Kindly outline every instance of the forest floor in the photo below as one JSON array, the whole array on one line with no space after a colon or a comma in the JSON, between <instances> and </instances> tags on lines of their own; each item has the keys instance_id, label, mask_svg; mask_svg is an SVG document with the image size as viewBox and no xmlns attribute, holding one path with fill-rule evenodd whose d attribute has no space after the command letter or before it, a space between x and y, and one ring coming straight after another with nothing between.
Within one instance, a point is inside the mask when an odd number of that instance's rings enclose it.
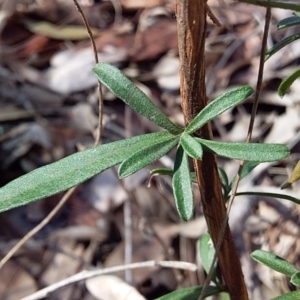
<instances>
[{"instance_id":1,"label":"forest floor","mask_svg":"<svg viewBox=\"0 0 300 300\"><path fill-rule=\"evenodd\" d=\"M207 231L198 194L195 187L195 218L184 224L177 215L173 197L171 179L166 176L157 176L149 180L149 167L120 182L113 170L106 171L78 187L58 214L15 253L0 271L0 299L7 300L19 299L86 269L105 268L136 262L174 260L196 263L199 271L194 272L155 267L134 270L79 282L53 292L45 299L84 300L107 299L153 299L176 289L201 284L205 277L199 256L198 239ZM73 1L54 0L50 1L0 0L0 186L30 171L93 145L98 121L97 81L91 70L94 64L94 57L85 27ZM108 1L80 1L82 8L95 35L95 41L100 61L108 62L118 67L140 88L177 124L184 126L181 110L177 30L174 0L115 0ZM271 251L300 267L300 242L299 237L300 209L295 203L270 197L240 196L235 199L229 222L241 257L246 282L249 288L250 299L268 299L289 291L291 287L287 278L256 263L249 256L256 248ZM286 180L298 159L300 150L299 128L300 124L300 81L296 81L287 95L281 99L276 91L280 82L295 70L300 62L300 39L273 55L265 64L263 87L253 133L253 142L286 143L291 149L291 156L277 163L260 164L240 184L239 191L283 193L297 197L300 191L300 185L295 183L291 189L281 191L280 187ZM228 89L240 85L256 86L265 15L265 8L230 1L208 0L209 5L223 26L217 27L209 18L206 42L207 93L212 100ZM0 257L4 257L20 239L44 219L56 205L63 195L58 195L0 214ZM101 144L157 130L156 126L133 112L104 87L104 127ZM215 140L231 142L244 142L246 138L253 100L250 98L241 105L224 113L212 123ZM277 21L293 15L290 10L273 9L268 46L297 31L297 27L277 31ZM240 162L218 157L218 163L232 180ZM151 167L173 167L174 151ZM127 283L134 288L129 292Z\"/></svg>"}]
</instances>

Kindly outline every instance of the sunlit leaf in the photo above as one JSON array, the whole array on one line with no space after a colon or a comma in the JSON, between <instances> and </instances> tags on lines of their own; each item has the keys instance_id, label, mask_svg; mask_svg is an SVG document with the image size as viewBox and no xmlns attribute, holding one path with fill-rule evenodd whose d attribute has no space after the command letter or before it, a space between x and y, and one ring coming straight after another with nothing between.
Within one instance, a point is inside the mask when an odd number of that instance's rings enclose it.
<instances>
[{"instance_id":1,"label":"sunlit leaf","mask_svg":"<svg viewBox=\"0 0 300 300\"><path fill-rule=\"evenodd\" d=\"M278 272L288 276L291 277L294 273L299 272L299 269L298 269L286 260L272 253L262 250L255 250L255 251L251 253L251 257L256 261L263 264L272 269Z\"/></svg>"},{"instance_id":2,"label":"sunlit leaf","mask_svg":"<svg viewBox=\"0 0 300 300\"><path fill-rule=\"evenodd\" d=\"M173 134L177 134L182 133L183 129L174 124L159 108L155 106L147 96L138 88L117 68L107 63L97 63L93 70L94 73L100 82L101 82L106 86L117 96L133 109L146 118L161 127L164 128Z\"/></svg>"},{"instance_id":3,"label":"sunlit leaf","mask_svg":"<svg viewBox=\"0 0 300 300\"><path fill-rule=\"evenodd\" d=\"M191 184L191 176L189 167L188 156L180 145L177 150L174 166L174 172L172 180L173 189L177 210L179 215L182 220L187 221L192 217L194 208L193 200L193 196Z\"/></svg>"},{"instance_id":4,"label":"sunlit leaf","mask_svg":"<svg viewBox=\"0 0 300 300\"><path fill-rule=\"evenodd\" d=\"M203 154L202 146L191 136L185 132L181 135L180 141L180 145L181 144L185 152L191 157L195 159L201 159Z\"/></svg>"},{"instance_id":5,"label":"sunlit leaf","mask_svg":"<svg viewBox=\"0 0 300 300\"><path fill-rule=\"evenodd\" d=\"M279 42L277 43L269 49L267 51L265 55L265 61L266 61L273 55L281 49L292 42L300 38L300 33L295 33L297 34L294 34L285 38Z\"/></svg>"},{"instance_id":6,"label":"sunlit leaf","mask_svg":"<svg viewBox=\"0 0 300 300\"><path fill-rule=\"evenodd\" d=\"M143 146L140 150L136 152L132 152L128 158L124 160L119 169L119 177L122 178L129 176L155 161L164 155L179 142L179 137L174 136L164 140L166 141L154 142L149 146L145 147Z\"/></svg>"},{"instance_id":7,"label":"sunlit leaf","mask_svg":"<svg viewBox=\"0 0 300 300\"><path fill-rule=\"evenodd\" d=\"M289 75L286 79L282 81L278 89L278 93L280 97L282 97L287 93L291 86L294 82L294 81L300 77L300 69L297 69L296 71Z\"/></svg>"},{"instance_id":8,"label":"sunlit leaf","mask_svg":"<svg viewBox=\"0 0 300 300\"><path fill-rule=\"evenodd\" d=\"M38 199L44 198L68 189L83 182L101 172L111 167L120 163L130 155L146 145L168 138L173 137L171 134L165 131L143 135L98 146L69 156L56 162L37 169L12 181L0 189L0 211L4 211L15 207L27 204Z\"/></svg>"},{"instance_id":9,"label":"sunlit leaf","mask_svg":"<svg viewBox=\"0 0 300 300\"><path fill-rule=\"evenodd\" d=\"M286 157L289 155L289 149L285 145L279 144L269 144L247 143L226 143L213 141L197 138L197 139L202 145L205 150L210 151L218 155L234 159L261 162L277 161Z\"/></svg>"},{"instance_id":10,"label":"sunlit leaf","mask_svg":"<svg viewBox=\"0 0 300 300\"><path fill-rule=\"evenodd\" d=\"M205 124L228 109L233 107L243 101L253 93L253 89L248 86L241 86L230 90L220 96L211 102L204 108L201 111L190 123L185 130L186 133L191 134L200 128Z\"/></svg>"},{"instance_id":11,"label":"sunlit leaf","mask_svg":"<svg viewBox=\"0 0 300 300\"><path fill-rule=\"evenodd\" d=\"M284 189L288 187L292 184L300 179L300 160L299 160L292 172L292 173L288 180L281 188L282 189Z\"/></svg>"},{"instance_id":12,"label":"sunlit leaf","mask_svg":"<svg viewBox=\"0 0 300 300\"><path fill-rule=\"evenodd\" d=\"M300 25L300 17L298 16L291 16L293 17L289 17L279 21L277 25L278 30L279 29L282 29L293 26L298 25Z\"/></svg>"},{"instance_id":13,"label":"sunlit leaf","mask_svg":"<svg viewBox=\"0 0 300 300\"><path fill-rule=\"evenodd\" d=\"M195 286L197 287L192 287L184 288L174 291L168 294L158 298L155 300L198 300L202 290L202 286ZM214 286L208 286L206 290L205 291L205 295L203 296L207 297L218 294L219 293L223 291L218 287Z\"/></svg>"}]
</instances>

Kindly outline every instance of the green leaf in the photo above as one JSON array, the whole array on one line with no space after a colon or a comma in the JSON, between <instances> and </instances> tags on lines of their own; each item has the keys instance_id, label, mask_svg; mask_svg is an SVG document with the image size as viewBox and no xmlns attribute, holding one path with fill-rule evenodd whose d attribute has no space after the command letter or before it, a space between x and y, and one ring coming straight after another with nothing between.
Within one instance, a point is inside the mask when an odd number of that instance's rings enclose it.
<instances>
[{"instance_id":1,"label":"green leaf","mask_svg":"<svg viewBox=\"0 0 300 300\"><path fill-rule=\"evenodd\" d=\"M218 155L234 159L261 162L265 162L276 161L284 158L289 155L289 149L285 145L279 144L269 144L247 143L229 143L219 142L201 139L197 137L197 139L202 145L205 150L212 152Z\"/></svg>"},{"instance_id":2,"label":"green leaf","mask_svg":"<svg viewBox=\"0 0 300 300\"><path fill-rule=\"evenodd\" d=\"M300 199L298 199L288 195L275 193L255 192L239 192L235 194L237 195L235 196L244 195L257 195L266 197L270 197L282 199L290 201L295 203L299 205L300 205Z\"/></svg>"},{"instance_id":3,"label":"green leaf","mask_svg":"<svg viewBox=\"0 0 300 300\"><path fill-rule=\"evenodd\" d=\"M281 49L292 42L300 38L300 33L297 33L285 38L279 42L277 43L269 49L267 51L265 55L265 61L266 61L273 55Z\"/></svg>"},{"instance_id":4,"label":"green leaf","mask_svg":"<svg viewBox=\"0 0 300 300\"><path fill-rule=\"evenodd\" d=\"M299 269L298 269L290 263L284 259L272 253L266 251L260 250L255 250L255 251L251 253L251 257L256 261L261 263L274 270L290 277L295 273L299 271Z\"/></svg>"},{"instance_id":5,"label":"green leaf","mask_svg":"<svg viewBox=\"0 0 300 300\"><path fill-rule=\"evenodd\" d=\"M177 290L156 299L157 300L196 300L198 299L200 295L202 290L202 286L198 286L194 287L190 287ZM205 297L207 297L218 294L219 293L223 291L218 287L214 286L208 286L205 292Z\"/></svg>"},{"instance_id":6,"label":"green leaf","mask_svg":"<svg viewBox=\"0 0 300 300\"><path fill-rule=\"evenodd\" d=\"M261 163L262 162L254 161L249 161L245 163L243 167L241 175L241 179L245 178L246 176L250 174L253 169Z\"/></svg>"},{"instance_id":7,"label":"green leaf","mask_svg":"<svg viewBox=\"0 0 300 300\"><path fill-rule=\"evenodd\" d=\"M285 95L290 88L294 81L300 77L300 69L297 69L296 71L289 75L286 79L282 81L278 89L278 93L281 98Z\"/></svg>"},{"instance_id":8,"label":"green leaf","mask_svg":"<svg viewBox=\"0 0 300 300\"><path fill-rule=\"evenodd\" d=\"M160 132L137 136L129 139L117 141L86 150L69 156L56 162L37 169L12 181L0 189L0 212L19 206L27 204L33 201L53 195L68 189L83 182L101 172L121 162L130 155L135 152L146 144L150 144L155 141L164 140L168 137L174 137L166 131Z\"/></svg>"},{"instance_id":9,"label":"green leaf","mask_svg":"<svg viewBox=\"0 0 300 300\"><path fill-rule=\"evenodd\" d=\"M270 299L273 300L299 300L300 298L300 291L294 291L292 292L286 293L278 297Z\"/></svg>"},{"instance_id":10,"label":"green leaf","mask_svg":"<svg viewBox=\"0 0 300 300\"><path fill-rule=\"evenodd\" d=\"M253 89L248 86L241 86L228 91L211 102L192 120L185 130L186 133L191 134L200 128L205 124L228 109L233 107L243 101L253 93Z\"/></svg>"},{"instance_id":11,"label":"green leaf","mask_svg":"<svg viewBox=\"0 0 300 300\"><path fill-rule=\"evenodd\" d=\"M193 201L193 196L191 182L191 174L190 174L188 158L182 147L183 146L179 146L177 150L174 166L174 172L172 181L173 189L177 210L181 219L187 221L192 218L194 208Z\"/></svg>"},{"instance_id":12,"label":"green leaf","mask_svg":"<svg viewBox=\"0 0 300 300\"><path fill-rule=\"evenodd\" d=\"M266 7L277 8L287 9L296 11L300 11L300 6L299 4L295 4L296 1L294 0L285 0L281 1L277 0L238 0L241 2L257 5Z\"/></svg>"},{"instance_id":13,"label":"green leaf","mask_svg":"<svg viewBox=\"0 0 300 300\"><path fill-rule=\"evenodd\" d=\"M134 110L151 121L172 133L173 134L180 134L183 130L183 129L174 124L161 110L152 103L150 99L127 78L120 70L113 66L107 63L97 63L93 69L94 73L100 82L104 84L107 87L118 97Z\"/></svg>"},{"instance_id":14,"label":"green leaf","mask_svg":"<svg viewBox=\"0 0 300 300\"><path fill-rule=\"evenodd\" d=\"M191 157L195 159L201 159L203 154L202 146L191 136L185 132L181 135L180 142L180 143L186 153Z\"/></svg>"},{"instance_id":15,"label":"green leaf","mask_svg":"<svg viewBox=\"0 0 300 300\"><path fill-rule=\"evenodd\" d=\"M289 17L282 20L278 22L277 27L279 30L282 29L293 26L298 25L300 25L300 17L296 15L296 16Z\"/></svg>"},{"instance_id":16,"label":"green leaf","mask_svg":"<svg viewBox=\"0 0 300 300\"><path fill-rule=\"evenodd\" d=\"M153 141L151 145L146 147L143 146L139 151L131 153L129 158L125 159L122 163L119 169L119 177L124 178L129 176L155 161L164 155L173 147L179 142L179 136L170 136L166 140L157 142L158 141Z\"/></svg>"},{"instance_id":17,"label":"green leaf","mask_svg":"<svg viewBox=\"0 0 300 300\"><path fill-rule=\"evenodd\" d=\"M228 187L229 184L228 177L224 169L220 167L218 167L218 171L220 179L221 179L221 183L223 187Z\"/></svg>"},{"instance_id":18,"label":"green leaf","mask_svg":"<svg viewBox=\"0 0 300 300\"><path fill-rule=\"evenodd\" d=\"M199 241L199 245L201 261L202 265L204 269L207 274L211 271L210 270L213 260L215 253L215 249L213 243L209 234L204 234L200 237Z\"/></svg>"},{"instance_id":19,"label":"green leaf","mask_svg":"<svg viewBox=\"0 0 300 300\"><path fill-rule=\"evenodd\" d=\"M291 278L290 282L294 285L299 287L300 285L300 273L299 271L295 273L294 273Z\"/></svg>"},{"instance_id":20,"label":"green leaf","mask_svg":"<svg viewBox=\"0 0 300 300\"><path fill-rule=\"evenodd\" d=\"M249 175L252 170L262 162L252 161L247 161L244 165L242 171L240 179L242 179L246 177L248 175ZM230 183L230 189L231 189L234 182L235 182L235 177Z\"/></svg>"}]
</instances>

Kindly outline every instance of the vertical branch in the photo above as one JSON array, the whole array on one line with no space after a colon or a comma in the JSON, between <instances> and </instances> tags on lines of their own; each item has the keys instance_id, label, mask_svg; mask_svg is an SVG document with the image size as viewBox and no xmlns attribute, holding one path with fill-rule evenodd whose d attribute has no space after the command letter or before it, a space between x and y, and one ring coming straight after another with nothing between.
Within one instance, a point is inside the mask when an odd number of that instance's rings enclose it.
<instances>
[{"instance_id":1,"label":"vertical branch","mask_svg":"<svg viewBox=\"0 0 300 300\"><path fill-rule=\"evenodd\" d=\"M176 12L178 28L180 67L181 86L182 108L186 125L207 105L207 100L205 82L205 54L206 14L206 0L177 0L176 5ZM202 160L203 161L195 160L194 165L197 176L198 185L200 190L203 209L204 214L212 240L216 246L226 215L226 210L222 194L221 185L214 155L205 151ZM229 228L228 223L226 223L225 230L218 255L219 263L227 288L232 300L241 300L248 299L246 286L245 285L238 254ZM200 129L196 134L201 137L207 139L212 139L212 132L209 124Z\"/></svg>"}]
</instances>

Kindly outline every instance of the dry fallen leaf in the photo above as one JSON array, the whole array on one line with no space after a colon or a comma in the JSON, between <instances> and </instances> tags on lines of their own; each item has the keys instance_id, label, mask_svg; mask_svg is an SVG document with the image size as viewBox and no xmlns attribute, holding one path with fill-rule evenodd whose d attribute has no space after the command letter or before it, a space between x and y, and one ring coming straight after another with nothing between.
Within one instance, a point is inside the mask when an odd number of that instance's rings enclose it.
<instances>
[{"instance_id":1,"label":"dry fallen leaf","mask_svg":"<svg viewBox=\"0 0 300 300\"><path fill-rule=\"evenodd\" d=\"M123 280L116 276L110 275L106 275L104 276L100 276L86 280L86 286L88 290L96 299L103 300L124 300L128 299L133 300L146 300L136 289L123 281Z\"/></svg>"}]
</instances>

